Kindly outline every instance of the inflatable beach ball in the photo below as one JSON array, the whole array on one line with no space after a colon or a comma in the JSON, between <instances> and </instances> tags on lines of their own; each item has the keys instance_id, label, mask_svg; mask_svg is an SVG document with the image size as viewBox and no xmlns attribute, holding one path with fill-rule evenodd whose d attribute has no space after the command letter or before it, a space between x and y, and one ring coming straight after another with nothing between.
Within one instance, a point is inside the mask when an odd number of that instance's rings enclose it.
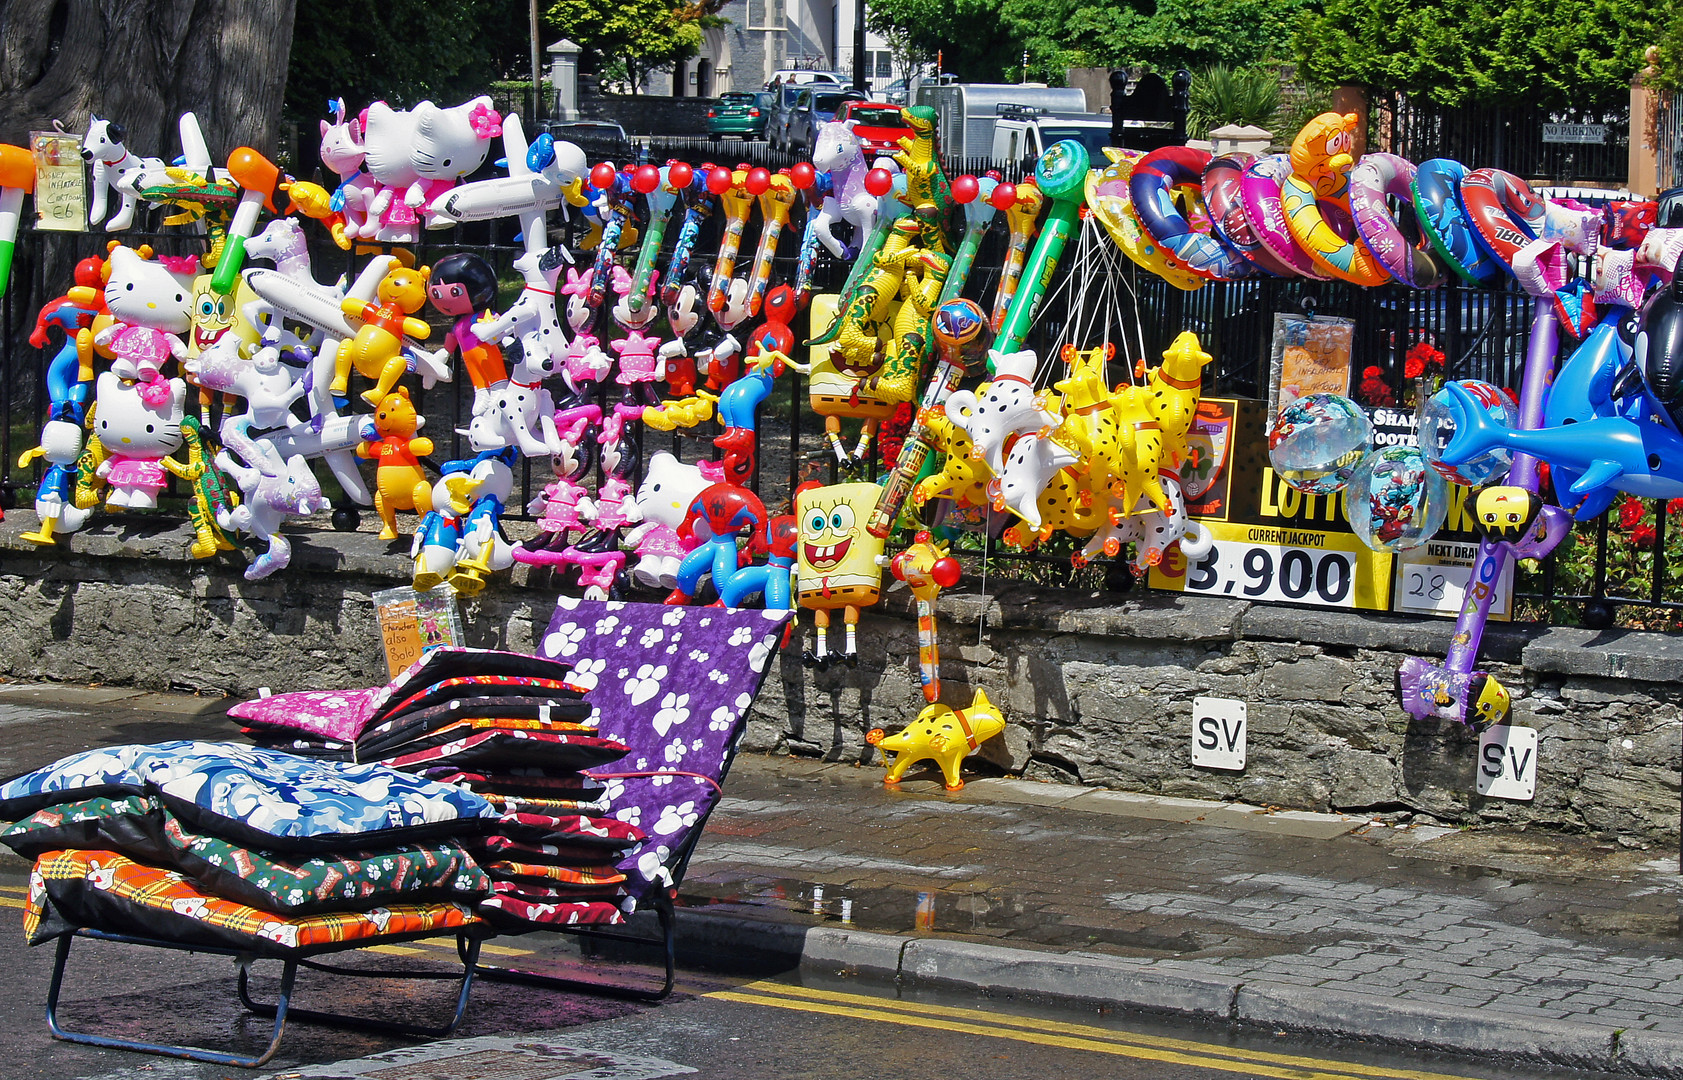
<instances>
[{"instance_id":1,"label":"inflatable beach ball","mask_svg":"<svg viewBox=\"0 0 1683 1080\"><path fill-rule=\"evenodd\" d=\"M1327 495L1345 487L1370 447L1373 436L1372 422L1358 404L1340 395L1320 393L1292 400L1280 410L1269 437L1269 457L1274 470L1286 484L1306 494Z\"/></svg>"},{"instance_id":2,"label":"inflatable beach ball","mask_svg":"<svg viewBox=\"0 0 1683 1080\"><path fill-rule=\"evenodd\" d=\"M1497 447L1457 466L1446 465L1439 457L1455 433L1455 425L1447 388L1440 390L1429 399L1423 410L1418 434L1419 444L1432 468L1452 483L1473 487L1494 483L1505 477L1511 465L1512 452L1503 447ZM1502 390L1490 383L1478 380L1460 380L1459 383L1491 418L1503 427L1511 427L1517 411Z\"/></svg>"},{"instance_id":3,"label":"inflatable beach ball","mask_svg":"<svg viewBox=\"0 0 1683 1080\"><path fill-rule=\"evenodd\" d=\"M1345 508L1352 530L1370 549L1400 553L1422 545L1444 524L1448 503L1448 484L1415 447L1392 447L1371 453L1357 466L1345 492Z\"/></svg>"}]
</instances>

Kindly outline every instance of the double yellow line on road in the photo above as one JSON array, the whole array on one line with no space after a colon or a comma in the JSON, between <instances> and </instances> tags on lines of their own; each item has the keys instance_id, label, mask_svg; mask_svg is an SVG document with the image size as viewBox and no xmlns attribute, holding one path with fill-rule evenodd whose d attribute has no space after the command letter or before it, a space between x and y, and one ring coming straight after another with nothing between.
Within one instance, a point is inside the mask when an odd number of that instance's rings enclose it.
<instances>
[{"instance_id":1,"label":"double yellow line on road","mask_svg":"<svg viewBox=\"0 0 1683 1080\"><path fill-rule=\"evenodd\" d=\"M1284 1080L1466 1080L1455 1075L1329 1060L1149 1035L1033 1017L793 986L772 982L757 982L705 995L711 999L838 1017L874 1021L955 1034L984 1036L1038 1045Z\"/></svg>"}]
</instances>

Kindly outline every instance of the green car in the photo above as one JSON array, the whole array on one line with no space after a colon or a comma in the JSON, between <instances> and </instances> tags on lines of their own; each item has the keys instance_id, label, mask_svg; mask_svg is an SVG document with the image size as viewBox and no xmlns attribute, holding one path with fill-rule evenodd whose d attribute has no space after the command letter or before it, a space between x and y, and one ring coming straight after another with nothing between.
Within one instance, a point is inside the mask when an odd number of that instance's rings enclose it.
<instances>
[{"instance_id":1,"label":"green car","mask_svg":"<svg viewBox=\"0 0 1683 1080\"><path fill-rule=\"evenodd\" d=\"M745 140L764 139L768 117L775 103L775 94L768 92L734 92L724 94L709 107L707 115L707 135L716 140L724 136L735 136Z\"/></svg>"}]
</instances>

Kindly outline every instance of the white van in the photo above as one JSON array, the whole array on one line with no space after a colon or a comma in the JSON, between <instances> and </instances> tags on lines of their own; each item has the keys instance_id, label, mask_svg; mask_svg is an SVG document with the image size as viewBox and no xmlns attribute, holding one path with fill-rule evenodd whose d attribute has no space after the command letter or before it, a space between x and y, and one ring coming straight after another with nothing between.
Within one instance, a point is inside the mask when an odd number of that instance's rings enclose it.
<instances>
[{"instance_id":1,"label":"white van","mask_svg":"<svg viewBox=\"0 0 1683 1080\"><path fill-rule=\"evenodd\" d=\"M962 158L989 155L993 149L995 121L1002 105L1024 106L1062 114L1080 114L1086 107L1084 92L1078 88L1055 88L1031 84L994 84L972 83L937 84L926 82L915 88L916 104L936 108L937 125L944 152Z\"/></svg>"},{"instance_id":2,"label":"white van","mask_svg":"<svg viewBox=\"0 0 1683 1080\"><path fill-rule=\"evenodd\" d=\"M1108 114L1078 112L1070 113L1054 113L1034 107L1004 103L998 106L995 119L991 156L996 165L1035 160L1050 146L1065 139L1082 143L1092 159L1101 163L1105 161L1102 150L1111 143L1112 117Z\"/></svg>"}]
</instances>

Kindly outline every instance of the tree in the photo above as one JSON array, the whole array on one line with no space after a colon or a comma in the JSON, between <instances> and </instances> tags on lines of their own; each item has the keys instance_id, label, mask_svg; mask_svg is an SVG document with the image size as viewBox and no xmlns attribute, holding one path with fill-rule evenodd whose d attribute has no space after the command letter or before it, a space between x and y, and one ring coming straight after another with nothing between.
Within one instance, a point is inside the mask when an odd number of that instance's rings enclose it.
<instances>
[{"instance_id":1,"label":"tree","mask_svg":"<svg viewBox=\"0 0 1683 1080\"><path fill-rule=\"evenodd\" d=\"M323 116L328 98L341 97L353 112L379 99L403 108L428 98L449 105L487 91L491 82L512 74L530 78L528 5L525 0L298 0L297 28L291 55L286 98L287 118L305 124Z\"/></svg>"},{"instance_id":2,"label":"tree","mask_svg":"<svg viewBox=\"0 0 1683 1080\"><path fill-rule=\"evenodd\" d=\"M1271 129L1281 107L1281 84L1277 71L1261 65L1235 69L1221 63L1194 71L1190 88L1187 133L1196 138L1205 138L1210 131L1231 124L1252 125Z\"/></svg>"},{"instance_id":3,"label":"tree","mask_svg":"<svg viewBox=\"0 0 1683 1080\"><path fill-rule=\"evenodd\" d=\"M867 27L883 39L889 48L895 70L903 84L909 87L913 77L936 59L936 54L927 50L923 45L915 40L913 35L907 28L881 21L874 8L868 12Z\"/></svg>"},{"instance_id":4,"label":"tree","mask_svg":"<svg viewBox=\"0 0 1683 1080\"><path fill-rule=\"evenodd\" d=\"M55 118L71 130L82 130L90 113L121 122L127 129L129 146L140 153L171 158L177 153L176 119L181 112L194 111L214 157L243 144L274 154L294 21L294 0L8 0L0 6L0 141L26 145L30 129L50 129Z\"/></svg>"},{"instance_id":5,"label":"tree","mask_svg":"<svg viewBox=\"0 0 1683 1080\"><path fill-rule=\"evenodd\" d=\"M623 72L634 94L650 72L696 55L703 43L703 27L714 18L723 1L673 4L673 0L555 0L545 12L545 19L560 35L578 43L595 62L599 77L610 71Z\"/></svg>"},{"instance_id":6,"label":"tree","mask_svg":"<svg viewBox=\"0 0 1683 1080\"><path fill-rule=\"evenodd\" d=\"M1000 18L1001 0L871 0L870 27L887 40L887 31L902 35L909 51L932 58L940 52L943 71L956 74L963 81L997 82L1006 70L1019 62L1023 45L1020 40L1002 26Z\"/></svg>"},{"instance_id":7,"label":"tree","mask_svg":"<svg viewBox=\"0 0 1683 1080\"><path fill-rule=\"evenodd\" d=\"M1677 8L1676 0L1652 6L1615 4L1612 0L1517 0L1501 6L1478 0L1325 0L1322 12L1305 15L1295 41L1300 73L1311 82L1332 85L1346 82L1418 95L1450 107L1471 102L1531 104L1546 107L1615 105L1626 99L1631 78L1641 66L1643 49L1658 39L1667 9Z\"/></svg>"}]
</instances>

